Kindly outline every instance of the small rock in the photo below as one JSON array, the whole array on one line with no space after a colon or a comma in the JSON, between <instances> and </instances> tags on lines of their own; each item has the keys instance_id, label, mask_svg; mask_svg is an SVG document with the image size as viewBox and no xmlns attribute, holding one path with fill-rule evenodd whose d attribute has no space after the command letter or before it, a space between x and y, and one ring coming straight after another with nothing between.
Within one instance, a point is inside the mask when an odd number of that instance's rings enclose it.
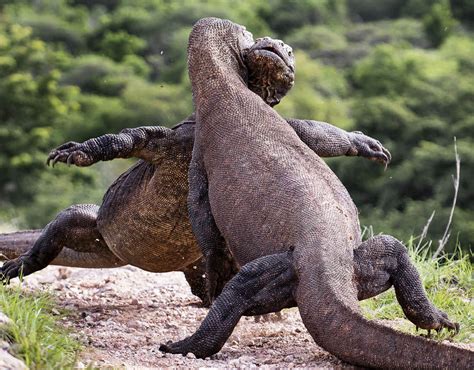
<instances>
[{"instance_id":1,"label":"small rock","mask_svg":"<svg viewBox=\"0 0 474 370\"><path fill-rule=\"evenodd\" d=\"M188 353L185 357L189 359L196 359L196 356L192 353Z\"/></svg>"},{"instance_id":2,"label":"small rock","mask_svg":"<svg viewBox=\"0 0 474 370\"><path fill-rule=\"evenodd\" d=\"M11 354L4 350L0 350L0 368L3 369L20 370L27 369L26 365L20 360L12 356Z\"/></svg>"},{"instance_id":3,"label":"small rock","mask_svg":"<svg viewBox=\"0 0 474 370\"><path fill-rule=\"evenodd\" d=\"M6 315L2 312L0 310L0 326L9 325L11 325L13 323L11 319Z\"/></svg>"},{"instance_id":4,"label":"small rock","mask_svg":"<svg viewBox=\"0 0 474 370\"><path fill-rule=\"evenodd\" d=\"M60 267L57 272L57 277L59 280L63 280L68 278L70 276L71 272L69 269Z\"/></svg>"},{"instance_id":5,"label":"small rock","mask_svg":"<svg viewBox=\"0 0 474 370\"><path fill-rule=\"evenodd\" d=\"M131 300L131 305L138 305L139 303L137 299L135 298Z\"/></svg>"}]
</instances>

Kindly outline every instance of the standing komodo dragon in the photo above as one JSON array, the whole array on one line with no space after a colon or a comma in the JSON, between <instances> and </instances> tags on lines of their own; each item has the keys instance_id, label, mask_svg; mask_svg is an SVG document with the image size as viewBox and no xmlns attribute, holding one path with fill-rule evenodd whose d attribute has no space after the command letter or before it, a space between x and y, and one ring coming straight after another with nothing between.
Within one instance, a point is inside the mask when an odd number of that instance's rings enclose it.
<instances>
[{"instance_id":1,"label":"standing komodo dragon","mask_svg":"<svg viewBox=\"0 0 474 370\"><path fill-rule=\"evenodd\" d=\"M113 183L105 195L102 206L88 204L74 205L63 211L42 230L14 233L0 236L0 251L8 258L16 258L5 263L1 271L5 280L17 277L22 266L24 276L46 267L50 263L69 266L97 268L115 267L130 264L152 272L184 271L193 292L202 299L207 297L204 288L203 269L196 261L201 257L201 252L196 243L187 217L187 176L194 138L194 114L172 129L157 126L126 129L117 135L109 134L80 143L67 143L52 151L47 161L63 162L80 166L88 166L98 161L134 157L142 159ZM294 60L291 48L279 40L264 38L256 41L242 62L249 68L248 86L271 106L276 105L294 84ZM320 122L289 119L288 124L306 144L320 156L357 155L387 163L390 159L390 153L377 141L358 132L348 133L328 124ZM282 59L273 59L273 52L281 55Z\"/></svg>"},{"instance_id":2,"label":"standing komodo dragon","mask_svg":"<svg viewBox=\"0 0 474 370\"><path fill-rule=\"evenodd\" d=\"M357 210L346 189L321 158L307 147L279 115L248 89L245 83L246 71L241 54L253 44L252 36L242 27L231 22L207 17L197 22L190 35L188 49L188 64L196 113L195 139L189 175L189 196L188 203L193 231L206 259L209 279L220 276L219 261L226 244L242 269L226 286L197 332L183 341L162 345L160 349L166 352L185 354L192 351L197 357L205 358L219 351L243 314L264 314L297 304L304 323L318 345L345 361L362 366L394 368L473 368L474 352L403 333L367 320L361 315L358 300L379 294L393 285L399 302L409 320L421 328L439 330L445 327L457 331L458 325L453 323L427 299L419 275L409 260L406 249L392 236L378 236L362 243Z\"/></svg>"}]
</instances>

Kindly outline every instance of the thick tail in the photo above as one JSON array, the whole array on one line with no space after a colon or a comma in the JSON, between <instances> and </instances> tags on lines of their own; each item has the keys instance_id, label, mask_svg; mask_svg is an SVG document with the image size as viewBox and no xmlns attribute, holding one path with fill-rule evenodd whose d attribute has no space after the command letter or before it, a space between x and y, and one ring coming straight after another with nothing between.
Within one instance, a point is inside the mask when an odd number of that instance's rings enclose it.
<instances>
[{"instance_id":1,"label":"thick tail","mask_svg":"<svg viewBox=\"0 0 474 370\"><path fill-rule=\"evenodd\" d=\"M366 319L358 312L358 306L355 292L349 279L341 285L334 282L340 280L337 275L351 274L351 271L341 271L341 264L334 260L325 262L320 260L310 261L315 257L301 254L296 263L299 279L296 297L302 320L317 344L344 361L358 366L388 368L421 368L466 369L474 367L474 352L434 341L399 332Z\"/></svg>"},{"instance_id":2,"label":"thick tail","mask_svg":"<svg viewBox=\"0 0 474 370\"><path fill-rule=\"evenodd\" d=\"M27 230L25 231L14 232L10 233L0 234L0 260L13 259L18 257L22 254L28 251L31 247L34 244L41 234L42 230Z\"/></svg>"},{"instance_id":3,"label":"thick tail","mask_svg":"<svg viewBox=\"0 0 474 370\"><path fill-rule=\"evenodd\" d=\"M59 254L50 264L54 265L73 267L94 268L111 268L126 265L110 252L100 251L96 253L92 252L80 252L64 247ZM0 234L0 261L14 259L18 257L29 250L40 236L43 230L27 230L23 231Z\"/></svg>"}]
</instances>

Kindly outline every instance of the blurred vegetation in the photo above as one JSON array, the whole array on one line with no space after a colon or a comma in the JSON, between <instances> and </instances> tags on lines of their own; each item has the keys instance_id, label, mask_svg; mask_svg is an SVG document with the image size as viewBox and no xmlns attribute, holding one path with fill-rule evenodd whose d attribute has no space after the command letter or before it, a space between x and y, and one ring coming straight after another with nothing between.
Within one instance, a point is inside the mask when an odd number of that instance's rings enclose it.
<instances>
[{"instance_id":1,"label":"blurred vegetation","mask_svg":"<svg viewBox=\"0 0 474 370\"><path fill-rule=\"evenodd\" d=\"M245 25L256 37L266 35L280 37L295 47L297 62L296 86L277 109L284 116L328 121L348 130L359 130L380 140L393 153L393 162L387 171L368 161L344 158L328 161L348 188L361 212L362 225L372 225L375 231L389 233L403 240L420 233L432 211L437 210L428 237L436 241L444 233L453 195L452 175L455 171L453 139L456 135L461 162L461 182L452 235L453 243L457 240L468 250L472 247L474 232L474 188L469 184L474 170L474 43L473 32L474 6L471 0L258 0L237 2L228 0L33 0L0 0L0 223L21 227L42 227L61 209L72 203L98 203L107 185L131 163L123 160L83 169L59 167L53 170L43 165L48 151L66 141L80 141L109 132L140 125L173 125L193 111L186 65L186 49L188 33L194 21L204 16L220 16Z\"/></svg>"}]
</instances>

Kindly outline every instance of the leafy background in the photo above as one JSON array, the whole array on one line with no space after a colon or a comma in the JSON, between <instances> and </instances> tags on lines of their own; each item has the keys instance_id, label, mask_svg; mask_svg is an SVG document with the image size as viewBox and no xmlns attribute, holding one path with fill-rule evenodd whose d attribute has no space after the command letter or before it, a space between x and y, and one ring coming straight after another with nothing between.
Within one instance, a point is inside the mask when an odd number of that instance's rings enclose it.
<instances>
[{"instance_id":1,"label":"leafy background","mask_svg":"<svg viewBox=\"0 0 474 370\"><path fill-rule=\"evenodd\" d=\"M474 2L467 0L257 0L250 1L202 0L173 1L161 0L58 0L10 1L0 0L0 230L43 227L57 212L73 203L99 203L107 186L131 164L131 160L119 160L81 169L57 166L54 170L45 166L46 156L50 149L70 140L79 141L127 127L146 125L173 126L192 111L190 87L186 69L186 45L192 23L203 16L220 16L244 25L257 37L267 35L281 38L295 48L297 65L296 86L277 109L284 116L326 121L348 130L359 130L380 140L393 153L393 162L387 171L372 162L348 158L332 159L328 162L349 190L360 210L362 224L405 240L420 233L432 212L436 211L428 236L436 241L444 232L453 196L452 175L455 171L453 140L456 136L461 162L461 178L458 201L453 223L451 249L459 242L466 251L472 247L474 234L474 188L471 184L474 167L474 42L473 36Z\"/></svg>"}]
</instances>

